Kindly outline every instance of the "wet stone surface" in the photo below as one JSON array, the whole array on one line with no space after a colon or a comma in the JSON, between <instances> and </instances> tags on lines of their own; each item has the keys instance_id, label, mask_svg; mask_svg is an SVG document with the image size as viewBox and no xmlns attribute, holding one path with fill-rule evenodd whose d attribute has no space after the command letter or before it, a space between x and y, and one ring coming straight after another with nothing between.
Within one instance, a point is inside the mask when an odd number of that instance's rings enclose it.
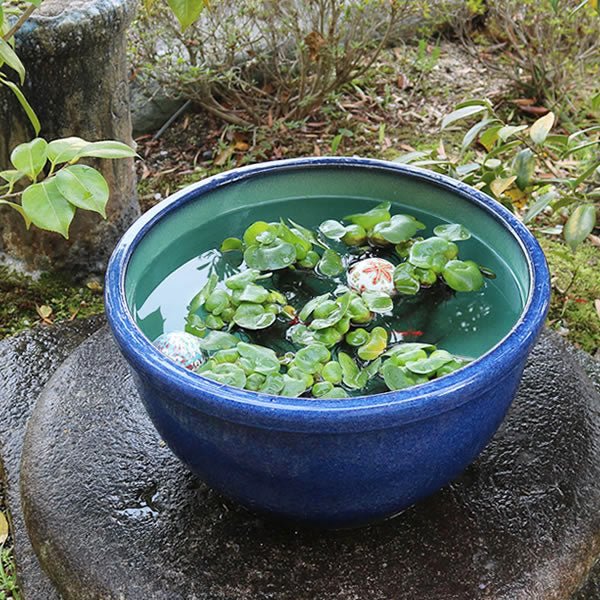
<instances>
[{"instance_id":1,"label":"wet stone surface","mask_svg":"<svg viewBox=\"0 0 600 600\"><path fill-rule=\"evenodd\" d=\"M73 350L104 323L104 318L99 317L51 327L39 327L0 342L0 473L12 517L15 552L18 563L21 587L27 599L38 600L55 600L58 596L47 578L42 572L27 536L22 515L19 491L19 466L25 426L40 392L52 374Z\"/></svg>"},{"instance_id":2,"label":"wet stone surface","mask_svg":"<svg viewBox=\"0 0 600 600\"><path fill-rule=\"evenodd\" d=\"M22 471L23 502L33 543L64 599L274 599L293 600L466 599L553 599L574 597L600 553L600 397L581 367L599 384L599 365L547 333L537 345L517 398L504 425L479 459L453 484L389 522L361 530L329 532L296 529L250 513L214 493L187 472L161 442L145 414L128 371L106 330L100 330L71 355L42 394L29 425ZM3 361L0 413L4 460L13 476L18 439L6 455L6 430L22 436L22 418L13 416L7 428L7 390L14 395L33 374L41 382L40 351L48 353L48 371L71 349L56 344L63 334L59 328L54 341L11 340L0 345ZM58 598L48 588L26 589L26 600ZM598 586L594 580L576 595L577 600L597 600ZM19 400L21 408L10 413L26 412L32 402ZM22 526L17 528L17 540L24 547ZM25 572L32 574L30 555ZM66 343L75 340L67 331Z\"/></svg>"}]
</instances>

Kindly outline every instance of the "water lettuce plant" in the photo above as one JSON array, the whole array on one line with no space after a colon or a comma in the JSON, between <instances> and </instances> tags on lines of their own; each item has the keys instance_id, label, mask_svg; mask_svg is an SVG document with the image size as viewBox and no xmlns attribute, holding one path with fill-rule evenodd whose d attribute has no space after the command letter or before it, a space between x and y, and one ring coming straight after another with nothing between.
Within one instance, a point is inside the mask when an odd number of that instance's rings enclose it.
<instances>
[{"instance_id":1,"label":"water lettuce plant","mask_svg":"<svg viewBox=\"0 0 600 600\"><path fill-rule=\"evenodd\" d=\"M238 266L234 274L221 279L213 272L189 304L184 331L196 337L204 359L197 372L217 382L265 394L312 398L337 398L407 388L453 372L468 363L470 359L453 354L425 340L411 341L406 338L425 335L420 331L396 331L392 324L405 303L426 293L442 297L481 290L492 273L472 260L459 258L459 244L472 236L462 224L447 223L436 226L429 238L422 235L427 227L411 215L390 213L391 204L385 201L366 212L350 215L341 220L328 219L312 230L290 220L275 222L255 221L239 237L227 237L220 246L220 254Z\"/></svg>"}]
</instances>

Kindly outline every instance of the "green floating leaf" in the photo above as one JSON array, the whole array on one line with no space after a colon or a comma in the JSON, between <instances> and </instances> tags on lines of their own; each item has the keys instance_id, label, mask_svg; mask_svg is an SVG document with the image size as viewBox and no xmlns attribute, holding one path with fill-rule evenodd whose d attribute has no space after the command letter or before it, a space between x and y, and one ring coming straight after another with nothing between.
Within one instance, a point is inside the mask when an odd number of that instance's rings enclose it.
<instances>
[{"instance_id":1,"label":"green floating leaf","mask_svg":"<svg viewBox=\"0 0 600 600\"><path fill-rule=\"evenodd\" d=\"M315 373L321 364L328 362L331 357L330 353L326 346L322 344L311 344L297 351L294 359L294 363L307 373Z\"/></svg>"},{"instance_id":2,"label":"green floating leaf","mask_svg":"<svg viewBox=\"0 0 600 600\"><path fill-rule=\"evenodd\" d=\"M395 289L400 293L404 295L415 295L420 290L420 282L415 274L415 268L411 263L405 262L395 267L393 274L393 278Z\"/></svg>"},{"instance_id":3,"label":"green floating leaf","mask_svg":"<svg viewBox=\"0 0 600 600\"><path fill-rule=\"evenodd\" d=\"M425 269L430 269L439 274L449 260L455 258L458 252L455 244L439 237L433 237L416 242L411 246L409 254L409 261L413 266Z\"/></svg>"},{"instance_id":4,"label":"green floating leaf","mask_svg":"<svg viewBox=\"0 0 600 600\"><path fill-rule=\"evenodd\" d=\"M327 392L321 394L320 398L327 399L340 399L349 397L347 392L342 388L338 387L334 387Z\"/></svg>"},{"instance_id":5,"label":"green floating leaf","mask_svg":"<svg viewBox=\"0 0 600 600\"><path fill-rule=\"evenodd\" d=\"M250 361L251 366L254 371L266 375L278 373L280 368L280 364L276 354L272 349L255 344L251 344L244 342L239 342L237 346L237 350L242 357Z\"/></svg>"},{"instance_id":6,"label":"green floating leaf","mask_svg":"<svg viewBox=\"0 0 600 600\"><path fill-rule=\"evenodd\" d=\"M312 242L304 237L304 236L293 231L292 231L282 220L278 226L278 237L284 241L293 245L296 250L296 260L303 260L312 249Z\"/></svg>"},{"instance_id":7,"label":"green floating leaf","mask_svg":"<svg viewBox=\"0 0 600 600\"><path fill-rule=\"evenodd\" d=\"M249 267L257 269L261 271L271 271L286 268L293 264L296 260L296 248L291 244L276 238L274 242L268 245L262 245L254 244L248 247L244 253L244 260Z\"/></svg>"},{"instance_id":8,"label":"green floating leaf","mask_svg":"<svg viewBox=\"0 0 600 600\"><path fill-rule=\"evenodd\" d=\"M23 209L33 224L42 229L57 232L67 239L70 225L75 213L75 207L65 199L58 189L55 179L51 178L40 183L31 185L25 189L22 195L22 205Z\"/></svg>"},{"instance_id":9,"label":"green floating leaf","mask_svg":"<svg viewBox=\"0 0 600 600\"><path fill-rule=\"evenodd\" d=\"M590 204L583 204L574 209L563 229L563 233L565 240L569 245L573 251L584 241L594 228L596 221L596 210L594 205Z\"/></svg>"},{"instance_id":10,"label":"green floating leaf","mask_svg":"<svg viewBox=\"0 0 600 600\"><path fill-rule=\"evenodd\" d=\"M445 266L442 273L443 278L449 286L451 288L458 292L469 292L479 290L484 284L483 276L478 266L475 262L471 261L451 260Z\"/></svg>"},{"instance_id":11,"label":"green floating leaf","mask_svg":"<svg viewBox=\"0 0 600 600\"><path fill-rule=\"evenodd\" d=\"M259 285L253 283L249 283L240 293L239 300L243 302L250 302L254 303L261 304L265 302L269 299L270 295L269 291L265 288Z\"/></svg>"},{"instance_id":12,"label":"green floating leaf","mask_svg":"<svg viewBox=\"0 0 600 600\"><path fill-rule=\"evenodd\" d=\"M391 202L384 202L367 212L347 216L343 219L362 227L367 231L373 229L374 226L381 222L390 220L391 216L389 211L391 206Z\"/></svg>"},{"instance_id":13,"label":"green floating leaf","mask_svg":"<svg viewBox=\"0 0 600 600\"><path fill-rule=\"evenodd\" d=\"M199 338L198 342L201 348L209 352L219 351L234 348L237 346L240 341L239 338L232 334L221 331L211 331L203 338Z\"/></svg>"},{"instance_id":14,"label":"green floating leaf","mask_svg":"<svg viewBox=\"0 0 600 600\"><path fill-rule=\"evenodd\" d=\"M382 292L374 291L366 291L362 293L362 298L370 311L381 314L389 312L393 310L393 302L390 296Z\"/></svg>"},{"instance_id":15,"label":"green floating leaf","mask_svg":"<svg viewBox=\"0 0 600 600\"><path fill-rule=\"evenodd\" d=\"M256 221L249 226L245 231L243 235L243 241L246 246L250 246L256 244L258 236L268 231L273 231L273 226L270 224L263 221Z\"/></svg>"},{"instance_id":16,"label":"green floating leaf","mask_svg":"<svg viewBox=\"0 0 600 600\"><path fill-rule=\"evenodd\" d=\"M306 321L318 306L330 298L330 294L328 293L315 297L308 301L304 307L301 310L299 314L299 319L302 321Z\"/></svg>"},{"instance_id":17,"label":"green floating leaf","mask_svg":"<svg viewBox=\"0 0 600 600\"><path fill-rule=\"evenodd\" d=\"M327 315L322 317L315 318L311 323L309 327L314 330L324 329L332 326L339 322L345 315L348 310L352 296L349 292L336 299L336 301L331 303L332 305L331 310L327 311ZM317 316L316 311L314 316Z\"/></svg>"},{"instance_id":18,"label":"green floating leaf","mask_svg":"<svg viewBox=\"0 0 600 600\"><path fill-rule=\"evenodd\" d=\"M51 141L47 147L47 156L50 161L55 164L59 164L71 161L79 157L79 153L87 146L89 146L89 142L78 137L70 137Z\"/></svg>"},{"instance_id":19,"label":"green floating leaf","mask_svg":"<svg viewBox=\"0 0 600 600\"><path fill-rule=\"evenodd\" d=\"M20 144L14 148L11 154L11 162L15 168L25 174L33 181L45 166L47 159L46 153L47 143L43 138L36 138L29 142Z\"/></svg>"},{"instance_id":20,"label":"green floating leaf","mask_svg":"<svg viewBox=\"0 0 600 600\"><path fill-rule=\"evenodd\" d=\"M368 378L368 374L364 372L362 373L353 359L347 354L341 351L338 356L338 361L342 370L343 381L346 386L352 389L361 389L366 385Z\"/></svg>"},{"instance_id":21,"label":"green floating leaf","mask_svg":"<svg viewBox=\"0 0 600 600\"><path fill-rule=\"evenodd\" d=\"M371 332L369 340L357 350L357 354L361 360L370 361L374 360L380 356L386 350L388 338L386 330L381 327L375 327Z\"/></svg>"},{"instance_id":22,"label":"green floating leaf","mask_svg":"<svg viewBox=\"0 0 600 600\"><path fill-rule=\"evenodd\" d=\"M373 231L374 235L382 238L389 243L396 244L403 242L411 238L420 230L425 229L425 226L410 215L393 215L390 220L378 223L374 226Z\"/></svg>"},{"instance_id":23,"label":"green floating leaf","mask_svg":"<svg viewBox=\"0 0 600 600\"><path fill-rule=\"evenodd\" d=\"M248 269L241 272L231 276L225 281L225 285L230 289L235 290L242 290L250 283L252 283L261 278L261 272L257 269Z\"/></svg>"},{"instance_id":24,"label":"green floating leaf","mask_svg":"<svg viewBox=\"0 0 600 600\"><path fill-rule=\"evenodd\" d=\"M73 165L60 170L55 177L58 188L61 193L70 203L79 208L96 212L106 219L106 207L109 197L109 187L104 177L97 170L85 165Z\"/></svg>"},{"instance_id":25,"label":"green floating leaf","mask_svg":"<svg viewBox=\"0 0 600 600\"><path fill-rule=\"evenodd\" d=\"M306 391L307 387L305 380L297 379L292 377L287 374L283 375L283 376L283 387L280 393L280 395L288 397L297 397Z\"/></svg>"},{"instance_id":26,"label":"green floating leaf","mask_svg":"<svg viewBox=\"0 0 600 600\"><path fill-rule=\"evenodd\" d=\"M284 387L284 376L278 373L268 374L264 383L259 389L260 392L271 395L275 395L280 394Z\"/></svg>"},{"instance_id":27,"label":"green floating leaf","mask_svg":"<svg viewBox=\"0 0 600 600\"><path fill-rule=\"evenodd\" d=\"M243 369L234 364L226 363L218 364L209 369L200 371L200 374L219 383L228 385L240 388L244 388L246 384L246 375Z\"/></svg>"},{"instance_id":28,"label":"green floating leaf","mask_svg":"<svg viewBox=\"0 0 600 600\"><path fill-rule=\"evenodd\" d=\"M471 235L470 231L460 224L443 224L435 227L433 231L436 236L451 241L461 241L469 239Z\"/></svg>"},{"instance_id":29,"label":"green floating leaf","mask_svg":"<svg viewBox=\"0 0 600 600\"><path fill-rule=\"evenodd\" d=\"M328 361L323 367L321 374L322 378L327 381L335 385L341 383L343 375L342 369L338 361Z\"/></svg>"},{"instance_id":30,"label":"green floating leaf","mask_svg":"<svg viewBox=\"0 0 600 600\"><path fill-rule=\"evenodd\" d=\"M429 375L434 373L447 363L453 360L453 356L445 350L436 350L427 358L409 362L406 364L406 368L413 373L420 375Z\"/></svg>"},{"instance_id":31,"label":"green floating leaf","mask_svg":"<svg viewBox=\"0 0 600 600\"><path fill-rule=\"evenodd\" d=\"M363 244L367 241L367 234L365 229L359 225L351 224L346 227L346 232L341 239L346 245L353 246L359 246Z\"/></svg>"},{"instance_id":32,"label":"green floating leaf","mask_svg":"<svg viewBox=\"0 0 600 600\"><path fill-rule=\"evenodd\" d=\"M337 221L333 220L325 220L319 227L319 229L323 234L327 238L335 240L339 240L346 234L347 230L346 226Z\"/></svg>"},{"instance_id":33,"label":"green floating leaf","mask_svg":"<svg viewBox=\"0 0 600 600\"><path fill-rule=\"evenodd\" d=\"M190 313L194 313L202 307L205 303L207 299L216 287L218 280L217 276L215 274L211 274L205 284L202 288L192 299L188 306L188 310Z\"/></svg>"},{"instance_id":34,"label":"green floating leaf","mask_svg":"<svg viewBox=\"0 0 600 600\"><path fill-rule=\"evenodd\" d=\"M413 375L406 367L393 364L390 360L384 362L380 370L381 375L383 376L386 386L392 391L404 389L415 385L416 381Z\"/></svg>"},{"instance_id":35,"label":"green floating leaf","mask_svg":"<svg viewBox=\"0 0 600 600\"><path fill-rule=\"evenodd\" d=\"M340 254L331 249L326 249L316 267L319 273L328 277L334 277L340 274L344 271L344 266Z\"/></svg>"},{"instance_id":36,"label":"green floating leaf","mask_svg":"<svg viewBox=\"0 0 600 600\"><path fill-rule=\"evenodd\" d=\"M240 327L251 330L256 330L263 329L272 325L276 318L274 314L266 311L261 305L244 302L239 305L233 317L233 321Z\"/></svg>"},{"instance_id":37,"label":"green floating leaf","mask_svg":"<svg viewBox=\"0 0 600 600\"><path fill-rule=\"evenodd\" d=\"M131 157L136 157L136 152L131 147L121 142L110 140L105 140L89 143L80 150L77 156L78 158L89 157L109 159L119 159Z\"/></svg>"}]
</instances>

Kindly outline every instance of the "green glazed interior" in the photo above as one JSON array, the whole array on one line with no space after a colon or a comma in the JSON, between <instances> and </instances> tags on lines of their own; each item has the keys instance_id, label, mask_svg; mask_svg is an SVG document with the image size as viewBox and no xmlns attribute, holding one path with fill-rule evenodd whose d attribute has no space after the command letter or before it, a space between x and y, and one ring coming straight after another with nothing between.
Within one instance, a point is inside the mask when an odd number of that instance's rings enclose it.
<instances>
[{"instance_id":1,"label":"green glazed interior","mask_svg":"<svg viewBox=\"0 0 600 600\"><path fill-rule=\"evenodd\" d=\"M473 238L460 243L460 257L473 260L493 270L497 276L493 284L512 308L509 315L500 310L477 335L465 336L461 330L450 331L445 344L446 349L469 356L480 356L507 335L522 312L529 293L530 277L526 257L517 239L496 217L452 191L407 175L365 168L330 166L307 167L259 173L245 179L235 180L204 193L167 214L148 230L133 252L125 277L125 287L128 306L139 327L152 340L162 333L160 317L140 319L137 312L158 284L180 267L203 252L218 247L225 237L241 235L247 226L256 220L277 221L281 218L289 218L307 227L315 228L325 219L340 219L349 214L366 211L385 199L392 202L392 214L405 212L413 215L425 224L429 236L434 226L444 222L461 223L471 231ZM198 282L191 281L183 288L172 291L185 304L199 290Z\"/></svg>"}]
</instances>

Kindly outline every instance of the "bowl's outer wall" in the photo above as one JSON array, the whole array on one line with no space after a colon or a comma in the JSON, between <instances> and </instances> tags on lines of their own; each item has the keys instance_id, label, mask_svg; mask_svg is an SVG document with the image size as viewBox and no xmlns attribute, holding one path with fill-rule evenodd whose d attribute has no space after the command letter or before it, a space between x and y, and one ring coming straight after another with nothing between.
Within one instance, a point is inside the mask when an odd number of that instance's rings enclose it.
<instances>
[{"instance_id":1,"label":"bowl's outer wall","mask_svg":"<svg viewBox=\"0 0 600 600\"><path fill-rule=\"evenodd\" d=\"M385 429L337 433L278 431L252 427L213 417L191 408L190 403L145 379L136 376L138 388L146 408L158 431L178 457L207 484L250 509L265 511L290 519L306 521L318 526L343 527L359 525L396 514L435 491L460 474L484 448L502 421L516 391L525 363L520 362L490 389L469 388L457 391L464 403L459 407L427 419L407 423L393 415Z\"/></svg>"},{"instance_id":2,"label":"bowl's outer wall","mask_svg":"<svg viewBox=\"0 0 600 600\"><path fill-rule=\"evenodd\" d=\"M210 486L250 507L329 526L357 525L395 514L457 476L479 453L499 426L514 396L528 354L544 322L549 300L549 277L542 251L529 233L513 217L479 192L436 174L367 159L303 159L243 169L185 191L162 207L157 207L131 228L115 251L107 272L106 301L108 318L119 347L133 369L143 401L160 434L180 458ZM337 400L310 400L269 397L221 385L186 371L159 354L138 328L127 306L125 277L133 277L136 252L165 210L225 184L268 171L310 168L312 164L386 172L387 177L400 177L408 186L411 176L489 206L500 229L509 227L515 234L502 233L495 239L528 298L523 315L505 339L479 359L455 373L416 388L372 396ZM456 201L455 221L463 221L462 204ZM132 299L132 281L126 290Z\"/></svg>"}]
</instances>

